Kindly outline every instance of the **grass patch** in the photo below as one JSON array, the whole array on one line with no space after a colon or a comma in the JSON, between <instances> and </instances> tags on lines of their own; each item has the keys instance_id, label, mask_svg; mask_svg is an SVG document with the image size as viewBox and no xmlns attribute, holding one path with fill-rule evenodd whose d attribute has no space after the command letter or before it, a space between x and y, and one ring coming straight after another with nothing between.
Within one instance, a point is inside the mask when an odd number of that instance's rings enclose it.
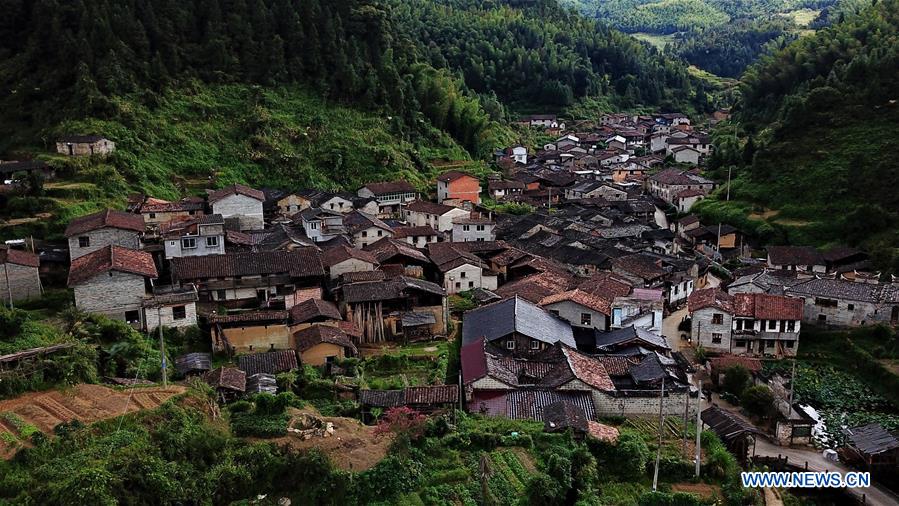
<instances>
[{"instance_id":1,"label":"grass patch","mask_svg":"<svg viewBox=\"0 0 899 506\"><path fill-rule=\"evenodd\" d=\"M667 45L672 44L676 41L677 34L659 34L643 32L634 32L636 33L629 34L638 40L646 42L660 50L664 50Z\"/></svg>"}]
</instances>

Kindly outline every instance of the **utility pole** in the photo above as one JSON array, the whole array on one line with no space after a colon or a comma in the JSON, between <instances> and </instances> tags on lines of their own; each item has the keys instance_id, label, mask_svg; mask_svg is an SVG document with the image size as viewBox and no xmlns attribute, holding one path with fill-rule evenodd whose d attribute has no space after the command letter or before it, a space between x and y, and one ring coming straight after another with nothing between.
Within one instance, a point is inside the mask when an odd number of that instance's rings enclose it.
<instances>
[{"instance_id":1,"label":"utility pole","mask_svg":"<svg viewBox=\"0 0 899 506\"><path fill-rule=\"evenodd\" d=\"M13 297L12 295L10 282L8 268L8 259L6 259L3 264L6 283L7 293L9 300L9 308L14 309Z\"/></svg>"},{"instance_id":2,"label":"utility pole","mask_svg":"<svg viewBox=\"0 0 899 506\"><path fill-rule=\"evenodd\" d=\"M790 383L790 391L789 398L788 413L792 413L792 407L794 396L796 377L796 362L795 357L792 362L792 369Z\"/></svg>"},{"instance_id":3,"label":"utility pole","mask_svg":"<svg viewBox=\"0 0 899 506\"><path fill-rule=\"evenodd\" d=\"M655 465L652 490L655 491L657 490L659 470L661 449L662 445L664 422L663 411L665 387L665 376L662 376L661 391L659 406L659 425L658 444Z\"/></svg>"},{"instance_id":4,"label":"utility pole","mask_svg":"<svg viewBox=\"0 0 899 506\"><path fill-rule=\"evenodd\" d=\"M695 477L699 478L700 474L701 456L701 416L700 418L701 410L702 388L702 381L699 381L698 387L700 388L697 397L697 405L696 424L695 431L696 429L695 452Z\"/></svg>"},{"instance_id":5,"label":"utility pole","mask_svg":"<svg viewBox=\"0 0 899 506\"><path fill-rule=\"evenodd\" d=\"M161 360L161 367L162 379L164 388L167 387L167 362L165 352L165 348L163 332L163 328L161 320L161 306L157 305L157 321L159 337Z\"/></svg>"}]
</instances>

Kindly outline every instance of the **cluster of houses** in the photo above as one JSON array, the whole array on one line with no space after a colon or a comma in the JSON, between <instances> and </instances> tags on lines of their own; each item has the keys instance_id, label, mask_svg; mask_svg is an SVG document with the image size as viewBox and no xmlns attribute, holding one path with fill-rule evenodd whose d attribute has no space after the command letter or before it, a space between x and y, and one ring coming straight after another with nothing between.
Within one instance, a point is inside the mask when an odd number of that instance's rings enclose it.
<instances>
[{"instance_id":1,"label":"cluster of houses","mask_svg":"<svg viewBox=\"0 0 899 506\"><path fill-rule=\"evenodd\" d=\"M65 231L66 248L36 248L24 241L0 248L0 300L14 302L39 296L50 268L63 269L79 310L108 315L149 333L158 328L199 326L208 332L212 350L241 357L241 368L208 371L209 357L183 357L185 372L204 372L223 397L272 387L272 375L298 363L324 367L383 343L419 341L449 335L453 299L462 297L478 307L462 315L462 392L446 386L406 391L368 392L363 405L381 408L405 403L425 409L465 402L468 410L492 415L541 420L557 425L564 419L588 429L601 416L650 416L661 408L676 416L696 408L688 360L672 349L670 339L688 338L721 357L779 357L796 355L802 325L855 326L899 322L899 283L881 282L867 271L867 256L849 248L768 247L765 260L750 260L753 245L734 227L702 224L688 209L716 187L694 168L709 153L708 136L692 129L689 119L679 113L642 116L609 114L585 133L565 133L565 125L553 117L530 117L529 124L564 134L531 157L525 147L515 146L496 153L500 172L484 180L455 169L435 177L432 199L406 181L371 182L353 192L256 188L236 184L172 201L134 194L124 210L107 209L72 220ZM56 147L71 155L108 153L115 145L101 138L70 139ZM662 336L662 318L685 306L688 318L677 335ZM494 202L521 202L534 207L522 216L495 212ZM722 267L723 260L744 260L746 267L732 272Z\"/></svg>"}]
</instances>

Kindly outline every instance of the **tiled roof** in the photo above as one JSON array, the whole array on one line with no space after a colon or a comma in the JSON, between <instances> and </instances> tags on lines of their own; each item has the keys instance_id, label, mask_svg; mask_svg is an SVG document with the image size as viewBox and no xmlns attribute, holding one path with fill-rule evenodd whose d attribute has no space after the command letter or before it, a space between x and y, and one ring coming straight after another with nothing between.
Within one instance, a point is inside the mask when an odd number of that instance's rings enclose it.
<instances>
[{"instance_id":1,"label":"tiled roof","mask_svg":"<svg viewBox=\"0 0 899 506\"><path fill-rule=\"evenodd\" d=\"M424 200L416 200L406 205L406 211L441 216L458 208L451 206L436 203Z\"/></svg>"},{"instance_id":2,"label":"tiled roof","mask_svg":"<svg viewBox=\"0 0 899 506\"><path fill-rule=\"evenodd\" d=\"M801 299L782 296L757 293L738 293L733 295L733 304L735 315L752 317L756 319L773 320L802 320L804 303Z\"/></svg>"},{"instance_id":3,"label":"tiled roof","mask_svg":"<svg viewBox=\"0 0 899 506\"><path fill-rule=\"evenodd\" d=\"M59 138L57 141L67 143L95 143L106 138L102 136L98 135L67 135Z\"/></svg>"},{"instance_id":4,"label":"tiled roof","mask_svg":"<svg viewBox=\"0 0 899 506\"><path fill-rule=\"evenodd\" d=\"M341 315L336 305L332 302L326 301L319 299L308 299L290 308L289 313L291 318L291 322L295 324L307 322L316 318L323 318L337 320L341 320Z\"/></svg>"},{"instance_id":5,"label":"tiled roof","mask_svg":"<svg viewBox=\"0 0 899 506\"><path fill-rule=\"evenodd\" d=\"M490 181L488 184L488 190L491 191L500 190L515 189L519 189L523 190L526 186L524 182L518 181Z\"/></svg>"},{"instance_id":6,"label":"tiled roof","mask_svg":"<svg viewBox=\"0 0 899 506\"><path fill-rule=\"evenodd\" d=\"M638 276L646 280L652 280L664 276L667 272L659 264L656 258L639 253L616 258L612 263L616 267Z\"/></svg>"},{"instance_id":7,"label":"tiled roof","mask_svg":"<svg viewBox=\"0 0 899 506\"><path fill-rule=\"evenodd\" d=\"M256 310L232 314L224 315L210 315L208 319L210 323L257 323L282 322L286 322L289 316L288 311L280 310Z\"/></svg>"},{"instance_id":8,"label":"tiled roof","mask_svg":"<svg viewBox=\"0 0 899 506\"><path fill-rule=\"evenodd\" d=\"M376 257L370 252L344 245L342 245L326 250L322 254L322 262L327 267L331 267L347 260L353 259L375 265L378 263Z\"/></svg>"},{"instance_id":9,"label":"tiled roof","mask_svg":"<svg viewBox=\"0 0 899 506\"><path fill-rule=\"evenodd\" d=\"M527 419L541 421L543 417L543 411L547 405L562 400L570 402L581 407L585 412L588 419L594 419L596 415L591 393L586 391L525 390L517 390L506 394L506 412L499 415L514 419ZM478 412L473 408L472 411Z\"/></svg>"},{"instance_id":10,"label":"tiled roof","mask_svg":"<svg viewBox=\"0 0 899 506\"><path fill-rule=\"evenodd\" d=\"M707 288L696 290L691 293L688 299L688 309L690 313L709 307L715 307L729 313L733 313L733 297L718 288Z\"/></svg>"},{"instance_id":11,"label":"tiled roof","mask_svg":"<svg viewBox=\"0 0 899 506\"><path fill-rule=\"evenodd\" d=\"M857 449L864 455L873 455L899 449L899 440L882 426L876 423L873 423L863 426L851 428L846 430L848 438L852 446Z\"/></svg>"},{"instance_id":12,"label":"tiled roof","mask_svg":"<svg viewBox=\"0 0 899 506\"><path fill-rule=\"evenodd\" d=\"M394 234L394 238L400 238L422 236L436 236L437 232L430 225L425 225L423 226L411 226L397 227L393 229Z\"/></svg>"},{"instance_id":13,"label":"tiled roof","mask_svg":"<svg viewBox=\"0 0 899 506\"><path fill-rule=\"evenodd\" d=\"M516 332L545 343L552 344L559 342L574 347L575 343L571 328L568 323L536 305L516 296L506 300L487 305L465 313L463 317L463 343L470 343L481 337L485 337L490 341L504 337Z\"/></svg>"},{"instance_id":14,"label":"tiled roof","mask_svg":"<svg viewBox=\"0 0 899 506\"><path fill-rule=\"evenodd\" d=\"M37 268L40 264L40 260L38 255L30 252L4 247L0 247L0 264L4 264L6 263Z\"/></svg>"},{"instance_id":15,"label":"tiled roof","mask_svg":"<svg viewBox=\"0 0 899 506\"><path fill-rule=\"evenodd\" d=\"M0 174L11 174L17 172L24 171L45 170L50 168L46 162L41 160L27 160L23 161L0 162Z\"/></svg>"},{"instance_id":16,"label":"tiled roof","mask_svg":"<svg viewBox=\"0 0 899 506\"><path fill-rule=\"evenodd\" d=\"M611 315L611 300L577 289L556 294L547 296L539 302L539 306L545 306L564 301L569 301L601 313L607 315Z\"/></svg>"},{"instance_id":17,"label":"tiled roof","mask_svg":"<svg viewBox=\"0 0 899 506\"><path fill-rule=\"evenodd\" d=\"M178 280L200 279L252 275L287 274L294 277L306 277L323 276L325 272L321 259L321 253L315 248L297 248L292 251L269 251L250 253L239 253L173 258L171 262L173 277Z\"/></svg>"},{"instance_id":18,"label":"tiled roof","mask_svg":"<svg viewBox=\"0 0 899 506\"><path fill-rule=\"evenodd\" d=\"M411 184L406 181L393 181L389 182L370 183L362 187L369 190L376 195L381 195L391 193L408 193L415 192L415 188Z\"/></svg>"},{"instance_id":19,"label":"tiled roof","mask_svg":"<svg viewBox=\"0 0 899 506\"><path fill-rule=\"evenodd\" d=\"M614 330L607 332L596 332L596 344L597 348L612 351L617 347L623 344L638 342L642 342L654 347L665 349L671 349L663 336L651 332L642 328L636 327L632 326Z\"/></svg>"},{"instance_id":20,"label":"tiled roof","mask_svg":"<svg viewBox=\"0 0 899 506\"><path fill-rule=\"evenodd\" d=\"M445 291L440 285L427 281L403 276L385 281L353 283L342 286L343 300L350 303L407 298L410 291L421 291L436 295L445 295Z\"/></svg>"},{"instance_id":21,"label":"tiled roof","mask_svg":"<svg viewBox=\"0 0 899 506\"><path fill-rule=\"evenodd\" d=\"M341 274L339 279L341 284L377 281L382 281L386 279L385 271L381 270L374 270L372 271L360 271L348 272Z\"/></svg>"},{"instance_id":22,"label":"tiled roof","mask_svg":"<svg viewBox=\"0 0 899 506\"><path fill-rule=\"evenodd\" d=\"M261 202L265 202L265 196L264 192L240 184L236 184L217 190L209 191L207 199L211 205L222 199L232 195L243 195L252 198Z\"/></svg>"},{"instance_id":23,"label":"tiled roof","mask_svg":"<svg viewBox=\"0 0 899 506\"><path fill-rule=\"evenodd\" d=\"M577 379L591 387L603 391L614 391L615 387L609 375L601 362L592 357L577 352L574 348L563 346L562 351L565 361L560 364L559 372L550 373L542 383L555 387L563 385L572 379Z\"/></svg>"},{"instance_id":24,"label":"tiled roof","mask_svg":"<svg viewBox=\"0 0 899 506\"><path fill-rule=\"evenodd\" d=\"M145 228L144 220L140 215L108 209L103 211L80 217L71 220L65 232L65 237L70 237L106 227L127 230L131 230L137 232L144 232Z\"/></svg>"},{"instance_id":25,"label":"tiled roof","mask_svg":"<svg viewBox=\"0 0 899 506\"><path fill-rule=\"evenodd\" d=\"M75 259L71 263L68 280L68 286L72 287L104 272L115 271L130 273L150 278L158 278L158 273L151 254L141 251L110 245Z\"/></svg>"},{"instance_id":26,"label":"tiled roof","mask_svg":"<svg viewBox=\"0 0 899 506\"><path fill-rule=\"evenodd\" d=\"M740 366L744 367L751 372L757 372L762 370L762 362L757 358L728 355L723 355L709 359L713 371L724 371L724 370L734 366Z\"/></svg>"},{"instance_id":27,"label":"tiled roof","mask_svg":"<svg viewBox=\"0 0 899 506\"><path fill-rule=\"evenodd\" d=\"M205 353L195 352L193 353L189 353L176 357L175 362L175 367L179 374L183 376L193 372L210 371L212 358L210 353Z\"/></svg>"},{"instance_id":28,"label":"tiled roof","mask_svg":"<svg viewBox=\"0 0 899 506\"><path fill-rule=\"evenodd\" d=\"M240 370L244 371L248 377L259 373L276 374L296 369L299 367L295 350L279 350L238 356L239 366Z\"/></svg>"},{"instance_id":29,"label":"tiled roof","mask_svg":"<svg viewBox=\"0 0 899 506\"><path fill-rule=\"evenodd\" d=\"M610 377L617 376L629 376L631 367L632 367L638 363L635 358L618 355L604 355L594 357L597 361L601 363Z\"/></svg>"},{"instance_id":30,"label":"tiled roof","mask_svg":"<svg viewBox=\"0 0 899 506\"><path fill-rule=\"evenodd\" d=\"M174 212L193 211L204 209L205 204L202 200L190 199L183 199L175 202L171 202L155 200L149 200L140 206L140 214L150 213Z\"/></svg>"},{"instance_id":31,"label":"tiled roof","mask_svg":"<svg viewBox=\"0 0 899 506\"><path fill-rule=\"evenodd\" d=\"M585 433L588 431L588 420L584 411L581 407L567 401L558 401L544 406L543 411L544 431L549 432L556 432L563 431L570 428Z\"/></svg>"},{"instance_id":32,"label":"tiled roof","mask_svg":"<svg viewBox=\"0 0 899 506\"><path fill-rule=\"evenodd\" d=\"M218 389L220 388L227 389L239 392L244 392L246 388L246 373L238 368L230 367L221 367L208 372L204 376L204 380L214 388Z\"/></svg>"},{"instance_id":33,"label":"tiled roof","mask_svg":"<svg viewBox=\"0 0 899 506\"><path fill-rule=\"evenodd\" d=\"M404 241L391 238L384 238L364 247L364 250L368 251L374 254L378 262L383 263L394 258L399 255L418 261L426 263L430 263L430 261L424 253Z\"/></svg>"},{"instance_id":34,"label":"tiled roof","mask_svg":"<svg viewBox=\"0 0 899 506\"><path fill-rule=\"evenodd\" d=\"M461 265L468 264L484 268L486 266L480 258L469 252L463 247L455 246L462 243L442 242L436 243L428 243L428 255L431 261L435 264L441 272L446 272Z\"/></svg>"},{"instance_id":35,"label":"tiled roof","mask_svg":"<svg viewBox=\"0 0 899 506\"><path fill-rule=\"evenodd\" d=\"M567 274L550 271L540 273L531 275L505 284L499 287L495 292L499 296L504 298L517 296L536 304L548 296L567 290L573 282L574 278Z\"/></svg>"},{"instance_id":36,"label":"tiled roof","mask_svg":"<svg viewBox=\"0 0 899 506\"><path fill-rule=\"evenodd\" d=\"M344 331L340 328L327 325L312 325L312 326L298 331L294 333L295 345L300 354L319 344L326 343L341 346L352 349L355 354L356 348L352 341Z\"/></svg>"},{"instance_id":37,"label":"tiled roof","mask_svg":"<svg viewBox=\"0 0 899 506\"><path fill-rule=\"evenodd\" d=\"M875 284L855 282L838 279L819 279L815 278L786 287L785 293L792 295L817 296L837 299L892 304L899 303L899 285L886 283Z\"/></svg>"},{"instance_id":38,"label":"tiled roof","mask_svg":"<svg viewBox=\"0 0 899 506\"><path fill-rule=\"evenodd\" d=\"M373 227L381 229L388 232L392 235L392 229L384 222L375 216L356 210L344 216L343 223L347 233L352 234Z\"/></svg>"},{"instance_id":39,"label":"tiled roof","mask_svg":"<svg viewBox=\"0 0 899 506\"><path fill-rule=\"evenodd\" d=\"M824 256L813 247L795 246L768 246L767 251L772 265L822 265L825 263Z\"/></svg>"}]
</instances>

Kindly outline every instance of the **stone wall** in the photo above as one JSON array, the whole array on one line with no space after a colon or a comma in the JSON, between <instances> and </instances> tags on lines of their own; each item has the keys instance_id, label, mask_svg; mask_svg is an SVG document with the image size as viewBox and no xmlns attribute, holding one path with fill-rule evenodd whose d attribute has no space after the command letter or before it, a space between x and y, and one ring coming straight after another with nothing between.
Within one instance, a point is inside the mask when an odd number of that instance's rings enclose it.
<instances>
[{"instance_id":1,"label":"stone wall","mask_svg":"<svg viewBox=\"0 0 899 506\"><path fill-rule=\"evenodd\" d=\"M237 218L241 230L259 230L264 228L263 211L263 207L262 202L250 197L244 195L236 194L222 198L213 204L213 214L220 214L226 219L233 218Z\"/></svg>"},{"instance_id":2,"label":"stone wall","mask_svg":"<svg viewBox=\"0 0 899 506\"><path fill-rule=\"evenodd\" d=\"M545 306L545 309L556 314L561 318L567 321L574 327L589 328L594 328L602 331L607 330L607 316L597 311L585 307L571 301L563 301ZM581 323L582 312L591 315L591 324L587 325Z\"/></svg>"},{"instance_id":3,"label":"stone wall","mask_svg":"<svg viewBox=\"0 0 899 506\"><path fill-rule=\"evenodd\" d=\"M42 286L40 281L38 268L9 263L0 265L0 299L4 304L8 304L11 295L13 301L17 301L38 298L42 295Z\"/></svg>"},{"instance_id":4,"label":"stone wall","mask_svg":"<svg viewBox=\"0 0 899 506\"><path fill-rule=\"evenodd\" d=\"M114 271L110 271L105 273L101 273L75 286L74 290L76 307L80 310L87 312L104 314L119 320L125 320L126 311L140 311L145 293L145 280L142 276Z\"/></svg>"},{"instance_id":5,"label":"stone wall","mask_svg":"<svg viewBox=\"0 0 899 506\"><path fill-rule=\"evenodd\" d=\"M169 306L162 306L158 311L156 307L148 307L144 309L144 316L145 328L150 332L156 329L159 325L160 319L163 327L172 328L183 328L197 325L197 316L196 305L193 301L183 304L177 304ZM185 318L175 320L173 313L174 308L184 306L185 310Z\"/></svg>"},{"instance_id":6,"label":"stone wall","mask_svg":"<svg viewBox=\"0 0 899 506\"><path fill-rule=\"evenodd\" d=\"M371 264L362 260L350 258L329 267L330 277L332 280L337 278L342 274L352 272L370 271L374 270L374 266Z\"/></svg>"},{"instance_id":7,"label":"stone wall","mask_svg":"<svg viewBox=\"0 0 899 506\"><path fill-rule=\"evenodd\" d=\"M71 261L75 259L103 248L109 245L113 245L133 249L141 249L141 245L140 234L135 231L107 227L68 238ZM89 246L83 248L79 246L79 237L89 237Z\"/></svg>"},{"instance_id":8,"label":"stone wall","mask_svg":"<svg viewBox=\"0 0 899 506\"><path fill-rule=\"evenodd\" d=\"M716 308L705 308L692 313L691 328L691 335L694 342L702 346L707 350L718 352L730 352L731 348L732 324L732 316L723 310ZM714 324L713 319L715 314L720 314L722 319L722 324ZM721 334L721 343L713 343L713 334Z\"/></svg>"}]
</instances>

